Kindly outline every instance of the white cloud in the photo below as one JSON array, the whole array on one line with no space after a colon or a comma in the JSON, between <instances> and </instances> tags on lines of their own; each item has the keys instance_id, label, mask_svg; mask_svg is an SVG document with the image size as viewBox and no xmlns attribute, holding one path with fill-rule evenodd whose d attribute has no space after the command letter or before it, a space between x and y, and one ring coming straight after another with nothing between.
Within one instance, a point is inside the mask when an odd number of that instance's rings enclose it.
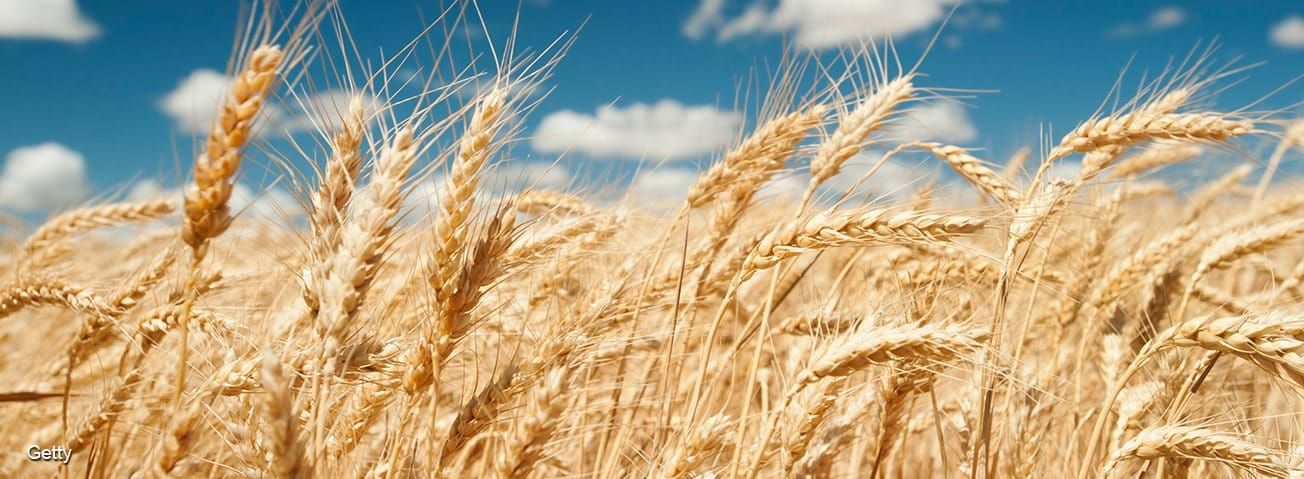
<instances>
[{"instance_id":1,"label":"white cloud","mask_svg":"<svg viewBox=\"0 0 1304 479\"><path fill-rule=\"evenodd\" d=\"M47 142L35 145L17 148L8 153L2 176L0 176L0 207L16 210L50 212L73 205L86 197L90 191L86 176L85 159L80 153L58 143Z\"/></svg>"},{"instance_id":2,"label":"white cloud","mask_svg":"<svg viewBox=\"0 0 1304 479\"><path fill-rule=\"evenodd\" d=\"M738 17L723 24L716 36L722 42L743 35L765 33L790 33L798 46L816 48L826 48L848 43L886 36L902 36L931 27L944 18L954 0L913 0L909 1L891 0L781 0L772 11L755 2Z\"/></svg>"},{"instance_id":3,"label":"white cloud","mask_svg":"<svg viewBox=\"0 0 1304 479\"><path fill-rule=\"evenodd\" d=\"M291 134L305 131L324 129L331 132L338 127L343 116L347 113L354 95L361 95L368 119L388 106L384 99L369 93L351 93L341 89L330 89L322 91L299 95L287 100L289 109L278 104L264 103L254 134ZM174 89L163 96L158 103L159 109L172 120L179 130L186 133L203 134L210 128L233 82L233 78L211 69L196 69L181 80Z\"/></svg>"},{"instance_id":4,"label":"white cloud","mask_svg":"<svg viewBox=\"0 0 1304 479\"><path fill-rule=\"evenodd\" d=\"M903 141L928 140L950 143L964 143L977 139L977 131L963 106L954 102L940 101L911 108L904 115L885 129L883 136L890 139Z\"/></svg>"},{"instance_id":5,"label":"white cloud","mask_svg":"<svg viewBox=\"0 0 1304 479\"><path fill-rule=\"evenodd\" d=\"M1120 38L1131 37L1147 33L1152 33L1176 27L1185 23L1187 16L1185 10L1174 6L1166 6L1152 11L1144 24L1133 22L1125 22L1117 25L1104 33L1107 38Z\"/></svg>"},{"instance_id":6,"label":"white cloud","mask_svg":"<svg viewBox=\"0 0 1304 479\"><path fill-rule=\"evenodd\" d=\"M1292 15L1276 25L1271 30L1270 36L1273 43L1278 46L1289 48L1304 48L1304 17L1297 15Z\"/></svg>"},{"instance_id":7,"label":"white cloud","mask_svg":"<svg viewBox=\"0 0 1304 479\"><path fill-rule=\"evenodd\" d=\"M609 105L600 107L594 115L565 110L551 113L542 120L531 139L531 145L536 151L550 153L573 152L599 158L641 159L645 158L662 159L686 158L708 153L726 145L734 139L742 121L739 113L720 110L711 106L686 106L674 100L664 99L652 105L636 103L623 108Z\"/></svg>"},{"instance_id":8,"label":"white cloud","mask_svg":"<svg viewBox=\"0 0 1304 479\"><path fill-rule=\"evenodd\" d=\"M228 204L231 211L239 217L266 220L279 220L300 215L304 212L298 203L287 191L274 187L257 190L243 183L237 183L233 188ZM182 190L176 187L168 188L155 180L147 179L136 182L128 191L127 199L131 201L144 201L171 198L179 202L183 200Z\"/></svg>"},{"instance_id":9,"label":"white cloud","mask_svg":"<svg viewBox=\"0 0 1304 479\"><path fill-rule=\"evenodd\" d=\"M498 167L491 182L495 187L509 191L516 191L526 188L540 189L558 191L564 190L571 184L572 176L568 171L560 166L548 163L509 161Z\"/></svg>"},{"instance_id":10,"label":"white cloud","mask_svg":"<svg viewBox=\"0 0 1304 479\"><path fill-rule=\"evenodd\" d=\"M199 69L193 71L186 77L170 92L160 99L158 106L181 130L193 133L203 132L211 126L222 100L232 83L232 79L214 70L208 69Z\"/></svg>"},{"instance_id":11,"label":"white cloud","mask_svg":"<svg viewBox=\"0 0 1304 479\"><path fill-rule=\"evenodd\" d=\"M692 15L683 23L682 30L684 35L692 39L699 39L703 37L709 28L720 24L723 20L723 16L724 0L702 0Z\"/></svg>"},{"instance_id":12,"label":"white cloud","mask_svg":"<svg viewBox=\"0 0 1304 479\"><path fill-rule=\"evenodd\" d=\"M684 168L658 168L640 172L633 180L628 190L639 204L649 206L670 207L683 203L689 189L699 176L697 171Z\"/></svg>"},{"instance_id":13,"label":"white cloud","mask_svg":"<svg viewBox=\"0 0 1304 479\"><path fill-rule=\"evenodd\" d=\"M1156 10L1152 12L1148 20L1148 26L1153 30L1159 30L1176 27L1185 22L1186 14L1184 10L1180 8L1172 6L1168 6Z\"/></svg>"},{"instance_id":14,"label":"white cloud","mask_svg":"<svg viewBox=\"0 0 1304 479\"><path fill-rule=\"evenodd\" d=\"M0 0L0 38L13 38L44 39L78 43L94 38L100 34L99 26L83 15L75 0Z\"/></svg>"}]
</instances>

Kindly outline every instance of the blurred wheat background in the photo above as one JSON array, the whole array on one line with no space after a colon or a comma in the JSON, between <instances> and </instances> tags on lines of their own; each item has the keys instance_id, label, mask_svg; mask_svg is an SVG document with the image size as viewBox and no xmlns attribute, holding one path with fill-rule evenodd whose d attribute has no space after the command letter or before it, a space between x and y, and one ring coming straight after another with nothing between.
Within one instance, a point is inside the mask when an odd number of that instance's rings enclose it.
<instances>
[{"instance_id":1,"label":"blurred wheat background","mask_svg":"<svg viewBox=\"0 0 1304 479\"><path fill-rule=\"evenodd\" d=\"M981 106L982 98L938 87L920 58L903 59L892 42L864 41L831 54L793 47L739 89L740 103L756 106L680 196L641 197L622 185L559 186L511 167L512 152L554 69L581 38L567 33L540 49L519 45L508 31L484 54L492 68L457 69L437 83L399 74L419 41L375 64L361 61L349 44L346 8L313 2L252 8L237 35L223 96L205 121L179 198L166 192L85 202L28 227L8 216L0 304L0 477L863 477L876 478L1300 477L1304 472L1304 260L1304 193L1293 165L1304 145L1304 124L1289 107L1269 109L1255 102L1218 109L1214 97L1249 71L1205 43L1144 75L1101 86L1099 111L1005 159L936 141L883 141L883 135L918 108L958 97ZM303 218L252 213L234 203L251 163L283 166L282 187ZM298 101L310 139L273 144L257 133L273 110ZM901 161L929 162L959 181L922 176L891 182L879 174ZM473 23L475 4L458 4L433 17L430 30L454 32ZM1191 187L1162 174L1211 160L1220 175ZM71 448L69 465L28 461L27 446ZM324 69L336 94L327 102L312 79ZM872 148L884 152L847 176L846 169Z\"/></svg>"}]
</instances>

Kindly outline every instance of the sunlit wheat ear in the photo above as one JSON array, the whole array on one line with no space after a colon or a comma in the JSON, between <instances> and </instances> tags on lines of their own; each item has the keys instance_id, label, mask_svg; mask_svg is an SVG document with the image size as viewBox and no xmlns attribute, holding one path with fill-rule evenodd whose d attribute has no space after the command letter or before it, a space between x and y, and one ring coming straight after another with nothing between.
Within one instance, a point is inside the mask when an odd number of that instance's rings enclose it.
<instances>
[{"instance_id":1,"label":"sunlit wheat ear","mask_svg":"<svg viewBox=\"0 0 1304 479\"><path fill-rule=\"evenodd\" d=\"M410 125L398 129L373 162L370 182L361 197L353 200L348 211L348 220L341 228L338 249L330 253L319 270L323 276L316 278L322 289L316 293L322 309L315 324L323 337L339 339L364 301L389 240L401 203L404 182L417 157L420 146L414 135L414 128Z\"/></svg>"},{"instance_id":2,"label":"sunlit wheat ear","mask_svg":"<svg viewBox=\"0 0 1304 479\"><path fill-rule=\"evenodd\" d=\"M28 255L46 246L74 234L125 223L150 221L170 214L175 208L175 202L170 199L138 203L119 203L82 208L62 214L49 220L28 237L24 248Z\"/></svg>"},{"instance_id":3,"label":"sunlit wheat ear","mask_svg":"<svg viewBox=\"0 0 1304 479\"><path fill-rule=\"evenodd\" d=\"M535 392L522 415L513 429L501 456L496 460L496 470L500 477L527 477L545 456L545 449L552 437L557 433L570 397L568 389L569 372L563 368L558 368L546 374L543 384Z\"/></svg>"},{"instance_id":4,"label":"sunlit wheat ear","mask_svg":"<svg viewBox=\"0 0 1304 479\"><path fill-rule=\"evenodd\" d=\"M1178 458L1220 462L1231 468L1267 477L1286 479L1290 476L1290 468L1281 462L1278 454L1266 448L1231 435L1194 427L1178 426L1160 426L1143 431L1112 454L1105 468L1105 475L1109 476L1123 461L1138 459L1143 460L1167 458Z\"/></svg>"},{"instance_id":5,"label":"sunlit wheat ear","mask_svg":"<svg viewBox=\"0 0 1304 479\"><path fill-rule=\"evenodd\" d=\"M1283 380L1293 383L1298 387L1304 387L1304 357L1299 354L1304 348L1304 321L1288 312L1275 311L1266 313L1235 317L1214 318L1208 317L1189 320L1174 326L1153 339L1138 358L1138 362L1157 352L1176 347L1189 347L1236 356Z\"/></svg>"},{"instance_id":6,"label":"sunlit wheat ear","mask_svg":"<svg viewBox=\"0 0 1304 479\"><path fill-rule=\"evenodd\" d=\"M113 304L88 290L66 284L57 280L38 277L24 277L4 287L0 294L0 320L30 306L60 306L81 313L96 316L113 316L117 310Z\"/></svg>"},{"instance_id":7,"label":"sunlit wheat ear","mask_svg":"<svg viewBox=\"0 0 1304 479\"><path fill-rule=\"evenodd\" d=\"M300 440L298 428L298 417L295 412L293 395L279 359L269 351L264 353L262 362L261 377L264 390L263 412L266 417L267 436L271 447L269 468L275 478L293 478L312 477L311 467L306 464L303 446Z\"/></svg>"},{"instance_id":8,"label":"sunlit wheat ear","mask_svg":"<svg viewBox=\"0 0 1304 479\"><path fill-rule=\"evenodd\" d=\"M1173 143L1171 144L1162 144L1127 158L1117 164L1114 170L1110 173L1109 177L1115 179L1133 177L1171 165L1183 163L1195 158L1201 154L1203 150L1195 145Z\"/></svg>"},{"instance_id":9,"label":"sunlit wheat ear","mask_svg":"<svg viewBox=\"0 0 1304 479\"><path fill-rule=\"evenodd\" d=\"M521 193L514 200L513 205L516 211L522 213L542 216L555 215L587 215L595 211L595 206L579 197L559 192L540 190L529 190Z\"/></svg>"},{"instance_id":10,"label":"sunlit wheat ear","mask_svg":"<svg viewBox=\"0 0 1304 479\"><path fill-rule=\"evenodd\" d=\"M137 393L136 389L144 377L144 371L140 368L136 368L124 375L112 390L99 404L95 413L79 425L66 441L68 447L78 450L95 440L96 436L103 431L106 425L125 411Z\"/></svg>"},{"instance_id":11,"label":"sunlit wheat ear","mask_svg":"<svg viewBox=\"0 0 1304 479\"><path fill-rule=\"evenodd\" d=\"M503 126L502 120L508 99L509 89L504 86L497 86L478 100L469 123L459 142L457 152L447 176L439 200L439 210L435 219L436 244L433 250L434 270L428 281L434 290L436 301L442 305L453 295L458 263L455 258L462 250L475 201L475 196L483 169L495 148L498 132Z\"/></svg>"},{"instance_id":12,"label":"sunlit wheat ear","mask_svg":"<svg viewBox=\"0 0 1304 479\"><path fill-rule=\"evenodd\" d=\"M899 106L913 98L915 93L913 82L914 74L906 74L885 84L859 102L851 111L839 118L839 125L827 139L821 143L810 165L811 177L810 184L812 188L837 175L846 161L861 151L869 135L880 128L896 114Z\"/></svg>"},{"instance_id":13,"label":"sunlit wheat ear","mask_svg":"<svg viewBox=\"0 0 1304 479\"><path fill-rule=\"evenodd\" d=\"M821 358L794 379L795 388L806 385L827 377L843 377L870 366L900 360L927 363L947 363L959 360L966 354L979 350L990 335L986 330L958 325L941 326L935 325L908 325L888 328L872 328L849 336L839 344L833 347Z\"/></svg>"},{"instance_id":14,"label":"sunlit wheat ear","mask_svg":"<svg viewBox=\"0 0 1304 479\"><path fill-rule=\"evenodd\" d=\"M830 381L817 391L802 412L794 421L792 437L787 440L784 449L786 455L785 466L785 473L791 473L791 469L800 458L804 456L820 427L825 421L839 401L841 392L846 385L846 381Z\"/></svg>"},{"instance_id":15,"label":"sunlit wheat ear","mask_svg":"<svg viewBox=\"0 0 1304 479\"><path fill-rule=\"evenodd\" d=\"M1091 120L1083 124L1063 138L1058 146L1051 150L1047 160L1062 158L1074 152L1087 153L1109 147L1128 147L1143 141L1166 140L1202 141L1218 142L1249 134L1255 131L1254 123L1249 120L1232 118L1227 115L1216 113L1156 114L1145 112L1139 112Z\"/></svg>"},{"instance_id":16,"label":"sunlit wheat ear","mask_svg":"<svg viewBox=\"0 0 1304 479\"><path fill-rule=\"evenodd\" d=\"M331 151L317 189L311 197L311 213L309 219L312 235L309 245L309 254L316 262L316 271L310 270L305 275L304 297L312 315L320 307L318 295L322 286L316 281L327 276L328 272L320 270L329 264L327 259L334 253L341 239L340 234L341 225L346 221L347 208L353 196L362 164L361 144L363 139L365 125L363 104L360 97L354 97L350 103L348 114L343 117L340 129L330 138Z\"/></svg>"},{"instance_id":17,"label":"sunlit wheat ear","mask_svg":"<svg viewBox=\"0 0 1304 479\"><path fill-rule=\"evenodd\" d=\"M701 476L700 469L704 463L714 455L720 452L729 440L728 429L731 423L728 417L723 415L718 415L709 418L696 426L689 434L682 438L674 450L670 452L664 465L661 477L665 479L677 479Z\"/></svg>"},{"instance_id":18,"label":"sunlit wheat ear","mask_svg":"<svg viewBox=\"0 0 1304 479\"><path fill-rule=\"evenodd\" d=\"M796 221L769 234L757 247L748 258L742 268L743 280L758 271L771 267L779 261L810 251L833 247L882 243L896 243L914 241L943 241L954 235L972 233L979 230L987 221L981 219L950 215L924 214L906 211L892 211L888 209L868 209L859 211L818 213Z\"/></svg>"},{"instance_id":19,"label":"sunlit wheat ear","mask_svg":"<svg viewBox=\"0 0 1304 479\"><path fill-rule=\"evenodd\" d=\"M769 167L772 163L786 161L786 157L776 159L776 152L790 152L805 136L807 131L821 124L826 108L820 105L803 111L793 112L770 120L755 130L739 145L714 164L695 181L687 195L688 208L699 208L710 203L720 194L732 187L734 183L759 167Z\"/></svg>"},{"instance_id":20,"label":"sunlit wheat ear","mask_svg":"<svg viewBox=\"0 0 1304 479\"><path fill-rule=\"evenodd\" d=\"M1205 250L1193 274L1192 284L1197 283L1212 271L1229 267L1233 262L1251 255L1264 253L1304 235L1304 218L1267 225L1262 225L1237 233L1223 236L1211 243Z\"/></svg>"},{"instance_id":21,"label":"sunlit wheat ear","mask_svg":"<svg viewBox=\"0 0 1304 479\"><path fill-rule=\"evenodd\" d=\"M1007 206L1016 206L1022 203L1022 195L1002 176L984 166L980 160L967 153L964 149L953 146L946 146L935 144L924 144L922 147L947 164L967 181L995 200Z\"/></svg>"},{"instance_id":22,"label":"sunlit wheat ear","mask_svg":"<svg viewBox=\"0 0 1304 479\"><path fill-rule=\"evenodd\" d=\"M511 397L508 391L517 379L518 371L516 365L511 365L492 382L484 386L480 392L463 404L448 431L440 450L438 457L440 463L445 464L466 446L469 441L492 425L497 419L501 410Z\"/></svg>"},{"instance_id":23,"label":"sunlit wheat ear","mask_svg":"<svg viewBox=\"0 0 1304 479\"><path fill-rule=\"evenodd\" d=\"M194 185L187 191L184 202L183 241L195 251L196 257L202 257L205 244L209 239L222 234L230 224L231 218L227 204L234 185L233 179L239 168L244 148L251 135L254 121L262 109L264 100L275 83L284 55L281 49L274 45L263 45L252 51L242 71L237 74L205 144L205 150L194 161Z\"/></svg>"},{"instance_id":24,"label":"sunlit wheat ear","mask_svg":"<svg viewBox=\"0 0 1304 479\"><path fill-rule=\"evenodd\" d=\"M1046 185L1033 189L1029 197L1023 199L1015 211L1008 228L1011 238L1017 241L1031 241L1034 235L1045 221L1063 209L1075 185L1061 181L1055 181ZM1016 243L1012 240L1011 247Z\"/></svg>"}]
</instances>

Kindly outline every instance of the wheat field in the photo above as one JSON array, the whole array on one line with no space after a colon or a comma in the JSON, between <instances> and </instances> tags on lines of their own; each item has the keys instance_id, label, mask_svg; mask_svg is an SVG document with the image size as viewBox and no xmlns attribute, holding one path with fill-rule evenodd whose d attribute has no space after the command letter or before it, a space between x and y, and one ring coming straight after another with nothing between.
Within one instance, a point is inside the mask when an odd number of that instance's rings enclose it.
<instances>
[{"instance_id":1,"label":"wheat field","mask_svg":"<svg viewBox=\"0 0 1304 479\"><path fill-rule=\"evenodd\" d=\"M1304 472L1304 193L1281 163L1304 145L1304 123L1283 112L1213 109L1208 97L1239 71L1215 67L1206 52L1145 81L1075 127L1009 159L939 143L897 143L887 155L923 158L954 171L973 195L944 195L926 179L898 187L905 195L828 194L825 185L859 152L880 143L879 131L935 92L923 72L899 67L890 47L848 49L833 66L794 53L765 86L754 120L669 208L643 208L619 194L529 188L497 195L497 170L535 101L521 90L544 79L565 48L530 55L496 52L497 70L476 74L474 96L465 100L441 86L375 110L362 99L386 92L386 68L354 77L348 108L323 112L316 141L299 145L314 166L295 178L307 220L283 223L242 217L228 205L236 179L265 148L253 134L266 104L287 90L314 53L314 29L340 18L308 7L297 20L258 16L239 36L231 72L236 79L192 159L183 201L89 203L6 238L0 301L0 477L847 477L888 478L1301 477ZM1219 152L1218 178L1192 188L1168 184L1157 172ZM417 181L438 173L442 184L428 212L414 212L407 201ZM767 183L796 171L810 179L804 193L781 197L765 193ZM1083 164L1072 178L1049 174L1066 160ZM56 461L30 462L30 448L51 449Z\"/></svg>"}]
</instances>

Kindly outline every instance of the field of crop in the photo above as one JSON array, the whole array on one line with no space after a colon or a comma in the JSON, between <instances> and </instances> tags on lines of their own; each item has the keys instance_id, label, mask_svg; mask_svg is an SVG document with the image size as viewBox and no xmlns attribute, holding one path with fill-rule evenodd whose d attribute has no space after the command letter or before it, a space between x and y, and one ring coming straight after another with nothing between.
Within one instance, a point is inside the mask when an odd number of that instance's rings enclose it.
<instances>
[{"instance_id":1,"label":"field of crop","mask_svg":"<svg viewBox=\"0 0 1304 479\"><path fill-rule=\"evenodd\" d=\"M1237 72L1217 67L1205 51L1113 96L1096 115L1014 158L980 158L982 153L940 143L908 142L883 149L946 166L973 188L972 202L939 197L927 180L904 186L905 196L828 195L824 184L922 98L935 96L922 72L900 67L890 47L851 48L832 65L794 53L761 89L763 109L669 209L646 208L618 197L534 188L498 195L496 170L535 100L519 92L545 78L563 50L532 55L497 52L499 70L480 74L470 100L437 87L377 110L362 99L385 94L390 75L356 75L355 99L319 122L319 142L297 145L316 165L296 179L307 220L284 223L242 217L228 205L237 177L260 150L253 132L263 108L305 63L319 21L310 7L299 22L257 18L235 47L232 85L193 161L183 201L109 202L71 209L20 235L5 236L0 293L0 468L1 477L842 477L891 478L1300 477L1304 451L1304 193L1282 161L1304 146L1304 123L1282 112L1212 110L1204 100ZM1217 164L1224 176L1193 189L1166 184L1155 172L1233 149L1242 160ZM434 207L415 215L404 198L434 171L444 172ZM762 193L767 183L796 169L810 180L805 192L782 198ZM30 446L73 451L67 465L28 460ZM1083 165L1073 178L1049 174L1070 158Z\"/></svg>"}]
</instances>

